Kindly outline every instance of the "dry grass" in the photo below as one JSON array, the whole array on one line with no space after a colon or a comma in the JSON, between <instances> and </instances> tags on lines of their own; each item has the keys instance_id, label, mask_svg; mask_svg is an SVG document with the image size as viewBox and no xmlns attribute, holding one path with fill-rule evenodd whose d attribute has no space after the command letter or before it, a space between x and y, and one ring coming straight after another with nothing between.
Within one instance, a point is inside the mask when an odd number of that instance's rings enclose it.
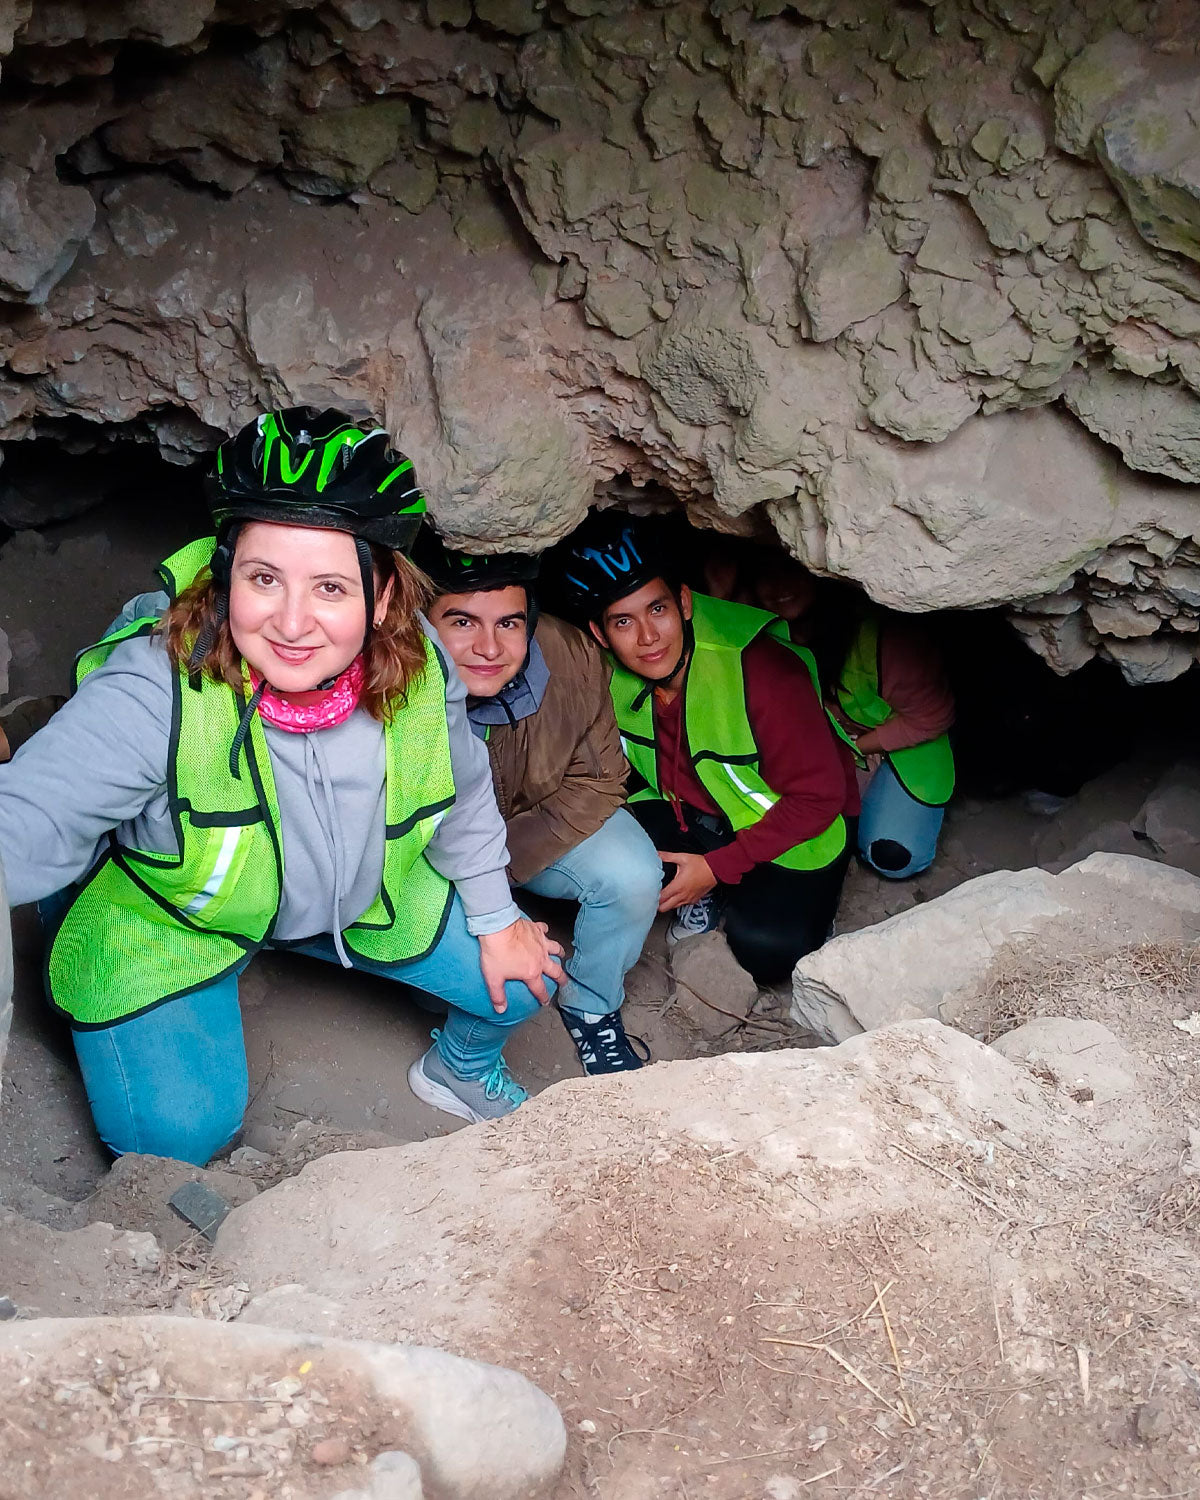
<instances>
[{"instance_id":1,"label":"dry grass","mask_svg":"<svg viewBox=\"0 0 1200 1500\"><path fill-rule=\"evenodd\" d=\"M1098 952L1054 950L1036 940L1001 952L980 994L971 1001L966 1013L956 1023L989 1043L1037 1016L1094 1014L1097 998L1121 993L1124 1007L1152 1000L1156 1009L1200 987L1200 945L1176 941L1146 942Z\"/></svg>"},{"instance_id":2,"label":"dry grass","mask_svg":"<svg viewBox=\"0 0 1200 1500\"><path fill-rule=\"evenodd\" d=\"M1185 1176L1178 1179L1157 1196L1142 1216L1142 1223L1166 1233L1200 1232L1200 1179Z\"/></svg>"}]
</instances>

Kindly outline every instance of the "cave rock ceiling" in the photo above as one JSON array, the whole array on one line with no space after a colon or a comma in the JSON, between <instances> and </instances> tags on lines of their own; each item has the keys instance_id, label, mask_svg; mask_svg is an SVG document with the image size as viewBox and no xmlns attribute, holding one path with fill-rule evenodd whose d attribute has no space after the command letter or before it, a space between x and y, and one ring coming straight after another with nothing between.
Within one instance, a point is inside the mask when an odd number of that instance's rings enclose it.
<instances>
[{"instance_id":1,"label":"cave rock ceiling","mask_svg":"<svg viewBox=\"0 0 1200 1500\"><path fill-rule=\"evenodd\" d=\"M904 610L1006 605L1032 646L1064 672L1102 653L1138 682L1168 680L1192 664L1200 638L1200 11L1198 0L709 0L423 0L257 0L0 0L0 438L56 436L76 449L132 434L186 463L267 403L329 400L382 414L413 454L442 525L474 543L543 546L570 530L595 496L685 504L698 525L780 538L807 563Z\"/></svg>"}]
</instances>

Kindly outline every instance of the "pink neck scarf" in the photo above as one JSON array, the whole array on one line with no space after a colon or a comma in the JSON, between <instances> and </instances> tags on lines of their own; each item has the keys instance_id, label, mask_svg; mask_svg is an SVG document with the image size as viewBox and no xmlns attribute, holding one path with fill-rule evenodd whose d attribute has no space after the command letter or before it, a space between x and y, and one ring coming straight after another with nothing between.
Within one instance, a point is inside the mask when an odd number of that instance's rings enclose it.
<instances>
[{"instance_id":1,"label":"pink neck scarf","mask_svg":"<svg viewBox=\"0 0 1200 1500\"><path fill-rule=\"evenodd\" d=\"M263 692L259 704L259 711L265 721L274 727L288 732L305 733L338 725L345 721L358 705L364 679L363 659L359 655L323 694L320 699L304 705L298 705L278 695L268 685ZM252 672L252 680L257 689L261 680Z\"/></svg>"}]
</instances>

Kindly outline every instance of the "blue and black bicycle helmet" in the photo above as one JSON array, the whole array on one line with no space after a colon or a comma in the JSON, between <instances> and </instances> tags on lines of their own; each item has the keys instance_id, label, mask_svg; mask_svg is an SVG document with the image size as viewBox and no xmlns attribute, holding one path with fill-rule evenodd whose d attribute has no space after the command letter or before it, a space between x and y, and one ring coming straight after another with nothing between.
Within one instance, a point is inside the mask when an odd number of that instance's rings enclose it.
<instances>
[{"instance_id":1,"label":"blue and black bicycle helmet","mask_svg":"<svg viewBox=\"0 0 1200 1500\"><path fill-rule=\"evenodd\" d=\"M561 570L558 581L565 607L577 618L598 622L611 603L637 591L656 578L662 577L673 583L674 570L667 566L646 530L626 515L601 513L588 520L558 554Z\"/></svg>"}]
</instances>

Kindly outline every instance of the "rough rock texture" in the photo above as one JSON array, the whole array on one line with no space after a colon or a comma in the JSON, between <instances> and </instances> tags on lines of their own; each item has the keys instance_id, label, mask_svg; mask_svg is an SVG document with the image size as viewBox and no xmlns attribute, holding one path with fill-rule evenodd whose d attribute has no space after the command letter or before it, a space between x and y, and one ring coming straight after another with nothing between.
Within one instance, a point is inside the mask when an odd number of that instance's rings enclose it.
<instances>
[{"instance_id":1,"label":"rough rock texture","mask_svg":"<svg viewBox=\"0 0 1200 1500\"><path fill-rule=\"evenodd\" d=\"M571 528L595 493L670 493L703 525L779 535L808 563L908 609L1012 603L1029 642L1063 672L1106 653L1135 681L1167 681L1195 659L1200 609L1164 577L1200 564L1191 490L1200 477L1197 37L1191 0L1031 0L1026 5L775 3L476 0L271 0L240 30L227 3L84 6L44 0L3 7L0 41L13 91L0 110L5 165L0 184L0 436L60 433L84 447L125 431L186 461L269 400L329 398L380 410L416 454L440 519L461 538L543 545Z\"/></svg>"},{"instance_id":2,"label":"rough rock texture","mask_svg":"<svg viewBox=\"0 0 1200 1500\"><path fill-rule=\"evenodd\" d=\"M1093 1020L1047 1016L1036 1018L998 1038L992 1045L1001 1055L1027 1066L1074 1095L1078 1102L1107 1104L1137 1087L1137 1061L1108 1028Z\"/></svg>"},{"instance_id":3,"label":"rough rock texture","mask_svg":"<svg viewBox=\"0 0 1200 1500\"><path fill-rule=\"evenodd\" d=\"M417 1338L516 1365L559 1401L571 1441L557 1500L644 1500L684 1492L722 1500L851 1492L959 1496L1052 1492L1065 1465L1079 1464L1063 1492L1187 1490L1194 1467L1194 1395L1179 1362L1192 1360L1196 1244L1163 1205L1186 1212L1193 1183L1178 1168L1199 1056L1195 1039L1171 1027L1169 1008L1146 995L1124 1044L1136 1053L1134 1090L1086 1100L1069 1070L1061 1086L1033 1061L1019 1063L933 1020L901 1023L833 1047L662 1064L617 1078L560 1083L502 1122L391 1150L330 1156L232 1213L218 1237L217 1257L256 1292L240 1319L349 1337ZM1157 1366L1170 1403L1152 1484L1128 1431ZM1038 1394L1013 1412L993 1392L1037 1380ZM874 1307L883 1300L895 1335L895 1355ZM1091 1378L1080 1399L1080 1359ZM905 1465L899 1487L883 1477Z\"/></svg>"},{"instance_id":4,"label":"rough rock texture","mask_svg":"<svg viewBox=\"0 0 1200 1500\"><path fill-rule=\"evenodd\" d=\"M1152 848L1168 863L1200 877L1200 772L1195 765L1184 762L1170 768L1161 778L1134 819L1131 826L1137 835L1148 840Z\"/></svg>"},{"instance_id":5,"label":"rough rock texture","mask_svg":"<svg viewBox=\"0 0 1200 1500\"><path fill-rule=\"evenodd\" d=\"M0 1075L2 1070L12 1015L13 970L12 935L10 923L7 919L0 921ZM7 909L4 869L0 868L0 905Z\"/></svg>"},{"instance_id":6,"label":"rough rock texture","mask_svg":"<svg viewBox=\"0 0 1200 1500\"><path fill-rule=\"evenodd\" d=\"M10 1406L33 1412L28 1427L14 1416L0 1461L0 1486L15 1500L42 1494L84 1494L103 1500L134 1493L168 1493L186 1500L225 1491L230 1480L253 1478L296 1500L326 1500L363 1475L349 1460L377 1460L369 1494L385 1500L398 1496L432 1500L536 1500L549 1494L561 1470L566 1441L561 1418L550 1399L515 1372L425 1348L348 1342L209 1321L148 1316L110 1319L45 1319L0 1327L0 1366ZM198 1402L202 1422L218 1416L221 1433L190 1431ZM407 1490L378 1481L387 1472L406 1478ZM197 1463L181 1461L180 1448L201 1454Z\"/></svg>"},{"instance_id":7,"label":"rough rock texture","mask_svg":"<svg viewBox=\"0 0 1200 1500\"><path fill-rule=\"evenodd\" d=\"M798 962L793 976L793 1018L826 1042L836 1043L861 1032L919 1016L950 1018L968 996L975 994L1001 952L1038 934L1048 935L1085 926L1091 944L1128 944L1151 939L1200 937L1200 878L1133 855L1095 853L1057 876L1038 869L998 872L971 880L930 902L867 929L836 938Z\"/></svg>"},{"instance_id":8,"label":"rough rock texture","mask_svg":"<svg viewBox=\"0 0 1200 1500\"><path fill-rule=\"evenodd\" d=\"M118 1158L97 1189L82 1206L82 1218L87 1223L106 1222L154 1236L165 1249L175 1249L194 1235L195 1229L169 1206L168 1200L184 1183L199 1182L232 1206L250 1200L258 1190L248 1178L223 1170L205 1170L167 1158L130 1153Z\"/></svg>"},{"instance_id":9,"label":"rough rock texture","mask_svg":"<svg viewBox=\"0 0 1200 1500\"><path fill-rule=\"evenodd\" d=\"M677 1000L702 1033L717 1037L729 1028L730 1023L749 1014L758 996L758 987L754 979L735 959L722 932L713 932L681 939L670 954L670 965L677 992Z\"/></svg>"}]
</instances>

